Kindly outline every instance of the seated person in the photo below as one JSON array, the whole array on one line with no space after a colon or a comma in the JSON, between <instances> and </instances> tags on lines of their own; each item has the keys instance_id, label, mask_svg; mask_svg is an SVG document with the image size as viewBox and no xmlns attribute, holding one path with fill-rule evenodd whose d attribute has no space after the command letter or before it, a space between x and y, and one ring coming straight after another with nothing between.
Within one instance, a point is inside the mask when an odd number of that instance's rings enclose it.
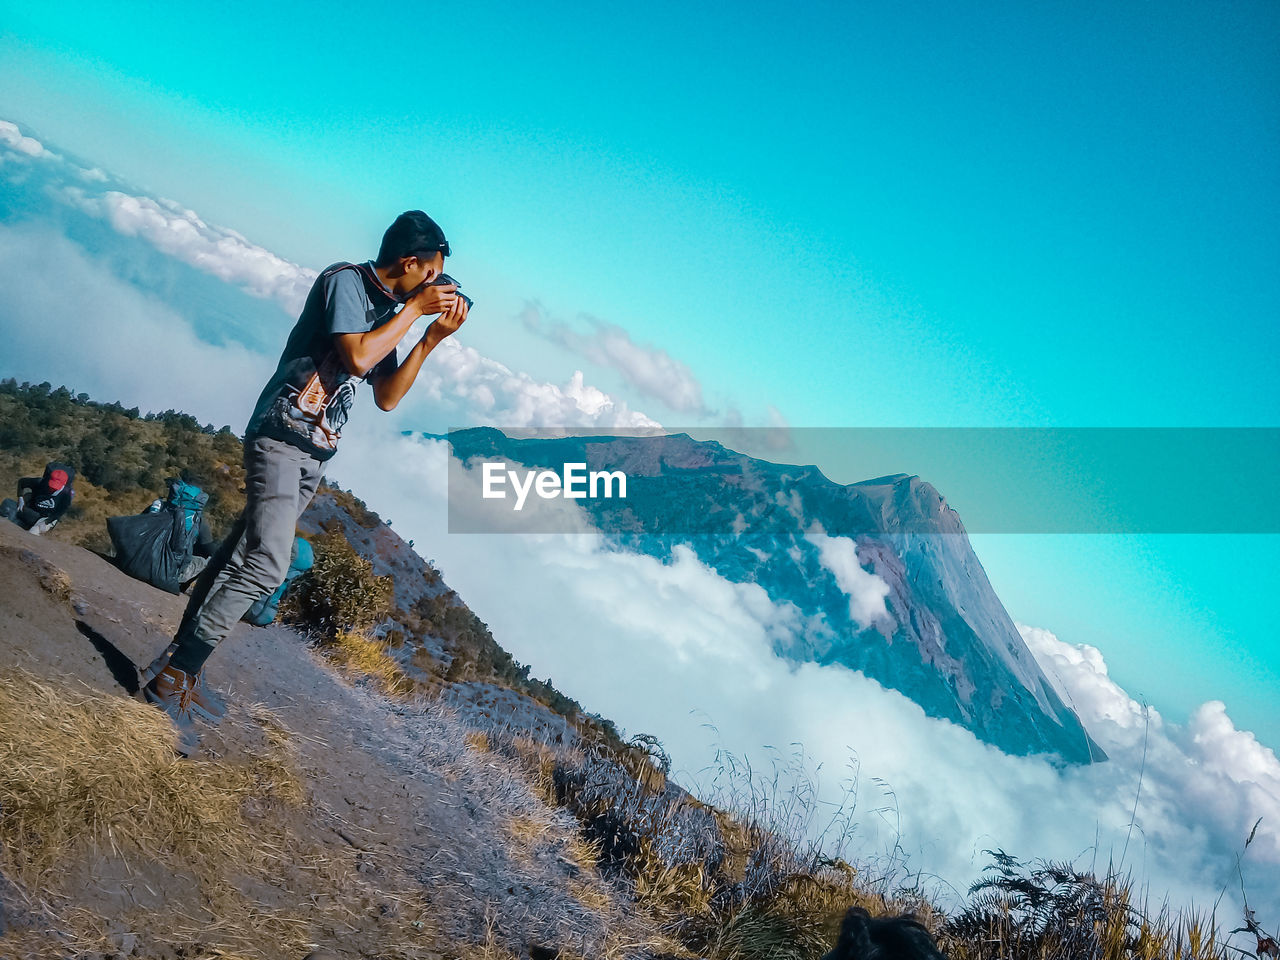
<instances>
[{"instance_id":1,"label":"seated person","mask_svg":"<svg viewBox=\"0 0 1280 960\"><path fill-rule=\"evenodd\" d=\"M17 488L18 500L6 499L0 504L0 517L9 519L30 532L39 535L52 528L70 507L74 495L73 484L75 470L64 463L52 462L46 466L43 477L23 478L19 480Z\"/></svg>"}]
</instances>

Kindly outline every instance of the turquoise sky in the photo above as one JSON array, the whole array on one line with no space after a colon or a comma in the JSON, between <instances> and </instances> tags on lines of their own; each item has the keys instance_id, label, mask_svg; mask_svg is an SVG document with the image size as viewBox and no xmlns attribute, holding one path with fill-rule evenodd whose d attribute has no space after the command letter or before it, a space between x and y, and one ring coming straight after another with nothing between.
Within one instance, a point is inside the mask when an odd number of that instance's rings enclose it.
<instances>
[{"instance_id":1,"label":"turquoise sky","mask_svg":"<svg viewBox=\"0 0 1280 960\"><path fill-rule=\"evenodd\" d=\"M467 324L467 343L532 375L561 382L581 361L526 333L513 318L529 299L569 322L582 313L611 321L690 366L712 408L764 424L769 404L794 426L1280 426L1276 369L1280 304L1280 7L1273 3L722 4L409 6L379 20L349 5L223 4L189 8L137 3L59 4L0 3L0 116L305 265L368 255L392 214L419 205L443 222L457 252L449 267L486 308ZM1270 608L1280 579L1280 538L1263 536L978 536L974 546L1014 618L1102 648L1118 681L1178 720L1203 699L1223 698L1236 722L1279 745L1280 642ZM630 396L632 405L676 426L682 418ZM594 381L626 396L605 370Z\"/></svg>"}]
</instances>

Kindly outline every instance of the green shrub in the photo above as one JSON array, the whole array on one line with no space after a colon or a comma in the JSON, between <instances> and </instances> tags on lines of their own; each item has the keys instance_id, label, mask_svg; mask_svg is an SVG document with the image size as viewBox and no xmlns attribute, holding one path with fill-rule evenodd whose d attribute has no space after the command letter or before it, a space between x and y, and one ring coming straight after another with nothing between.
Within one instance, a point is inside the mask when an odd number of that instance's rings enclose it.
<instances>
[{"instance_id":1,"label":"green shrub","mask_svg":"<svg viewBox=\"0 0 1280 960\"><path fill-rule=\"evenodd\" d=\"M282 616L288 621L314 630L327 640L345 632L366 633L387 615L390 610L393 584L392 578L373 575L371 561L359 555L337 528L328 530L312 541L315 557L313 568L294 582L282 603Z\"/></svg>"}]
</instances>

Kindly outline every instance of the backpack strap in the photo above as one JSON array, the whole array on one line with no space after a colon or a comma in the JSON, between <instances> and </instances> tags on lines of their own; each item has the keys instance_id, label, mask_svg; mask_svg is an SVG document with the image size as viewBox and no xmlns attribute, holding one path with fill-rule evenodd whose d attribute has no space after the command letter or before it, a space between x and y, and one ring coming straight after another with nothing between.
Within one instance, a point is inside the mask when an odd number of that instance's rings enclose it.
<instances>
[{"instance_id":1,"label":"backpack strap","mask_svg":"<svg viewBox=\"0 0 1280 960\"><path fill-rule=\"evenodd\" d=\"M341 262L326 268L321 275L325 280L343 270L354 270L384 296L397 303L405 303L404 299L390 292L371 268L365 263L357 263Z\"/></svg>"}]
</instances>

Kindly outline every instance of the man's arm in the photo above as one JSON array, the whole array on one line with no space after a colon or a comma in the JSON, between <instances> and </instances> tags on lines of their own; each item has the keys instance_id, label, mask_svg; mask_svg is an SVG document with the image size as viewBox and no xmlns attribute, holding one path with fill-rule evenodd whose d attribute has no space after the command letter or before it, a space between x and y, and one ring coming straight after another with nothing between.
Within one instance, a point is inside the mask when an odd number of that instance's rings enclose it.
<instances>
[{"instance_id":1,"label":"man's arm","mask_svg":"<svg viewBox=\"0 0 1280 960\"><path fill-rule=\"evenodd\" d=\"M401 363L390 372L375 374L371 379L377 406L385 412L395 408L413 384L425 359L436 346L460 327L467 314L466 301L456 297L453 307L443 314L429 326L426 332Z\"/></svg>"},{"instance_id":2,"label":"man's arm","mask_svg":"<svg viewBox=\"0 0 1280 960\"><path fill-rule=\"evenodd\" d=\"M407 301L400 311L384 324L362 333L334 333L335 349L349 372L354 376L365 377L376 365L393 351L415 321L421 316L437 314L449 309L457 301L455 285L426 286ZM341 310L344 306L340 300L335 306Z\"/></svg>"},{"instance_id":3,"label":"man's arm","mask_svg":"<svg viewBox=\"0 0 1280 960\"><path fill-rule=\"evenodd\" d=\"M35 477L33 478L23 478L19 479L17 487L17 495L21 500L25 495L24 491L29 490L34 491L43 481L43 477Z\"/></svg>"}]
</instances>

